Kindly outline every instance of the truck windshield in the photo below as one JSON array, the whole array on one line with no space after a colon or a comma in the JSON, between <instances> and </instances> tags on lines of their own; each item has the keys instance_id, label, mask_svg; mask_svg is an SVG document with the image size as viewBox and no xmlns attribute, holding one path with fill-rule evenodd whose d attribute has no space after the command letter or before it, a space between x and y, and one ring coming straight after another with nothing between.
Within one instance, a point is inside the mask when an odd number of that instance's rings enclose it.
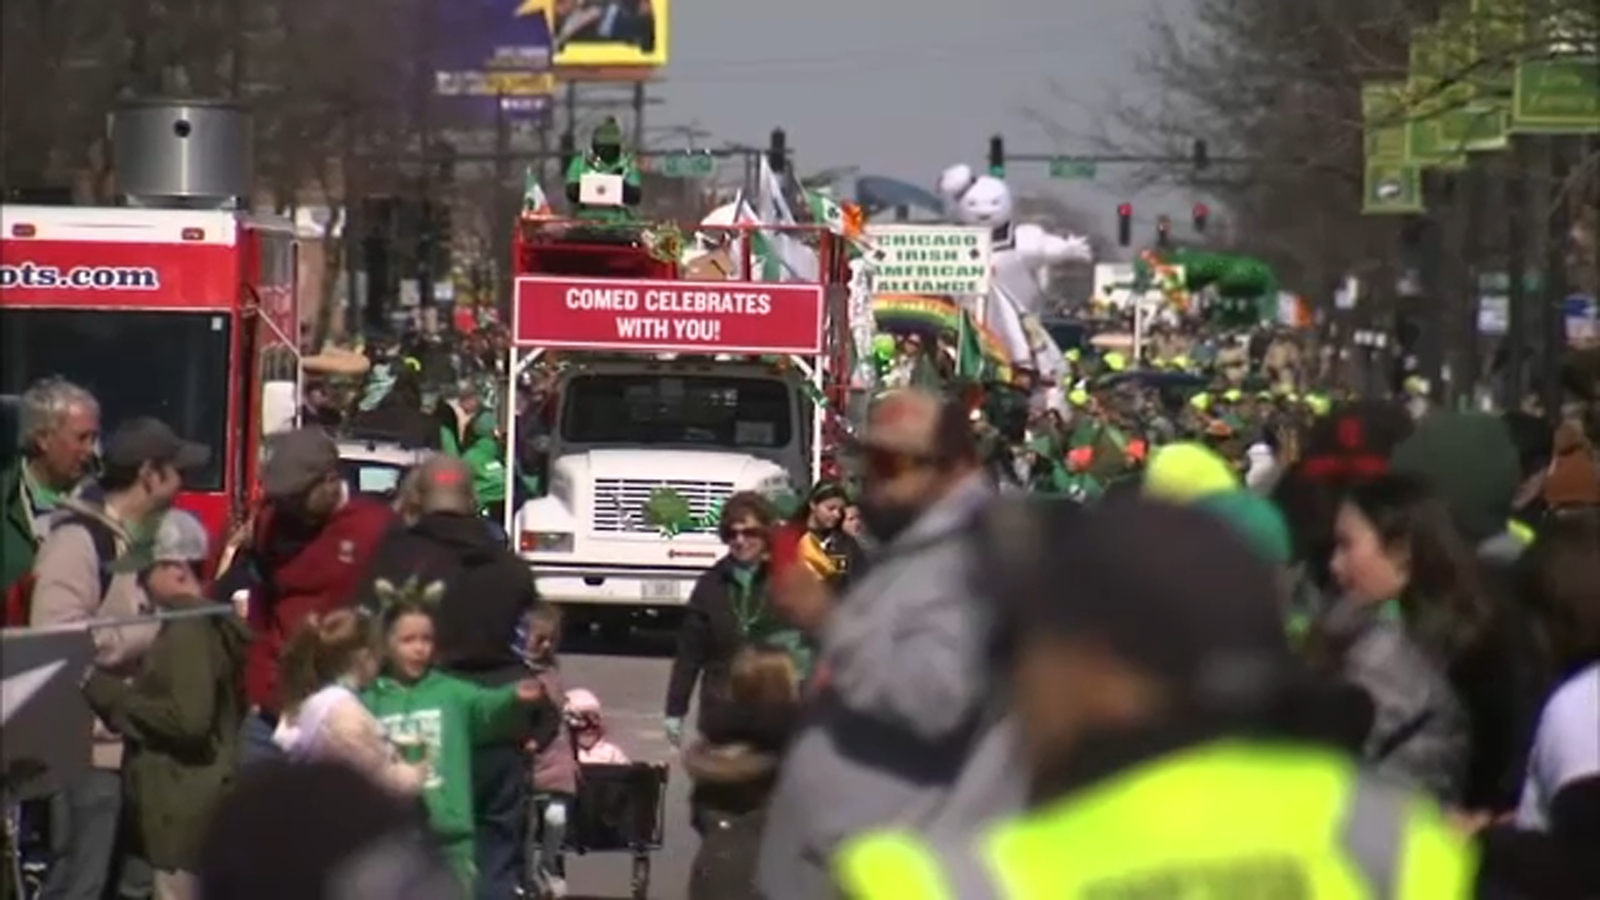
<instances>
[{"instance_id":1,"label":"truck windshield","mask_svg":"<svg viewBox=\"0 0 1600 900\"><path fill-rule=\"evenodd\" d=\"M792 438L792 390L783 380L708 376L653 375L578 375L567 383L562 406L561 439L576 444L685 445L777 449L788 446Z\"/></svg>"},{"instance_id":2,"label":"truck windshield","mask_svg":"<svg viewBox=\"0 0 1600 900\"><path fill-rule=\"evenodd\" d=\"M220 491L223 486L223 465L227 458L228 364L231 337L229 317L218 313L0 308L0 394L22 394L33 381L56 374L92 391L102 407L102 430L108 432L123 420L140 414L158 417L184 438L211 447L211 459L205 468L186 477L186 488L199 491Z\"/></svg>"}]
</instances>

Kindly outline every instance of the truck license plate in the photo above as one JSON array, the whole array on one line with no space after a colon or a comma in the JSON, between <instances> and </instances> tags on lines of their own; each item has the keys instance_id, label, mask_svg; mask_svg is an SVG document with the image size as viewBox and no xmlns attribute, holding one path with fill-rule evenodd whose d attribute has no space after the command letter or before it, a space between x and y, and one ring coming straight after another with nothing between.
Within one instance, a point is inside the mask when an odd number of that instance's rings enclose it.
<instances>
[{"instance_id":1,"label":"truck license plate","mask_svg":"<svg viewBox=\"0 0 1600 900\"><path fill-rule=\"evenodd\" d=\"M680 589L679 582L672 580L647 580L642 583L642 599L647 602L677 602L680 597Z\"/></svg>"}]
</instances>

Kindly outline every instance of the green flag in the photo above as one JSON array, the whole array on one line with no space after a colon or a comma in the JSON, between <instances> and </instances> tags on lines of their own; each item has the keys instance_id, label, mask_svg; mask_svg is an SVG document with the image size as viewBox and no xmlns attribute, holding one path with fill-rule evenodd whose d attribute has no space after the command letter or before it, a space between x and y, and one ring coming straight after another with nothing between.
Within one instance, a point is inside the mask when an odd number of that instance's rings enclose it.
<instances>
[{"instance_id":1,"label":"green flag","mask_svg":"<svg viewBox=\"0 0 1600 900\"><path fill-rule=\"evenodd\" d=\"M977 327L972 321L970 313L963 309L958 325L956 367L956 378L982 382L987 376L987 361L983 353Z\"/></svg>"}]
</instances>

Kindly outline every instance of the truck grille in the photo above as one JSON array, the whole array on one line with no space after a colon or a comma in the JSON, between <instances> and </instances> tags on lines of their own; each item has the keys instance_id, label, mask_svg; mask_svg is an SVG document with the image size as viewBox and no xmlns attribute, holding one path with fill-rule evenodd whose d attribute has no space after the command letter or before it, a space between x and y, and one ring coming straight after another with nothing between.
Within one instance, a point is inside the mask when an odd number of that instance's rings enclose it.
<instances>
[{"instance_id":1,"label":"truck grille","mask_svg":"<svg viewBox=\"0 0 1600 900\"><path fill-rule=\"evenodd\" d=\"M715 522L705 522L733 491L732 482L687 480L597 479L594 483L594 500L592 514L593 531L599 533L650 533L658 530L645 522L643 509L653 492L662 489L672 490L686 499L693 514L707 526L691 529L700 532L715 531Z\"/></svg>"}]
</instances>

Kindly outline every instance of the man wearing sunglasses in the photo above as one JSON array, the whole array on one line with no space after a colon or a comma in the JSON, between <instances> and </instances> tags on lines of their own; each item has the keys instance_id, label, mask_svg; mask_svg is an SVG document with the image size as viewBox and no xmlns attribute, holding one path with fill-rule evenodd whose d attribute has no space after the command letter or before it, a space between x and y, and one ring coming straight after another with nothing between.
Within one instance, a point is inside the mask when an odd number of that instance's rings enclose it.
<instances>
[{"instance_id":1,"label":"man wearing sunglasses","mask_svg":"<svg viewBox=\"0 0 1600 900\"><path fill-rule=\"evenodd\" d=\"M860 514L879 549L858 582L835 604L824 591L780 591L773 599L782 614L817 638L820 648L811 711L787 753L770 809L759 862L758 887L769 900L802 900L830 894L826 862L840 840L885 823L916 821L929 829L953 821L975 826L1022 803L1022 785L1010 775L1009 756L991 710L1004 710L989 658L992 628L985 602L971 589L972 524L994 495L994 485L983 472L965 408L932 392L912 388L890 392L875 402L856 450L863 480Z\"/></svg>"}]
</instances>

